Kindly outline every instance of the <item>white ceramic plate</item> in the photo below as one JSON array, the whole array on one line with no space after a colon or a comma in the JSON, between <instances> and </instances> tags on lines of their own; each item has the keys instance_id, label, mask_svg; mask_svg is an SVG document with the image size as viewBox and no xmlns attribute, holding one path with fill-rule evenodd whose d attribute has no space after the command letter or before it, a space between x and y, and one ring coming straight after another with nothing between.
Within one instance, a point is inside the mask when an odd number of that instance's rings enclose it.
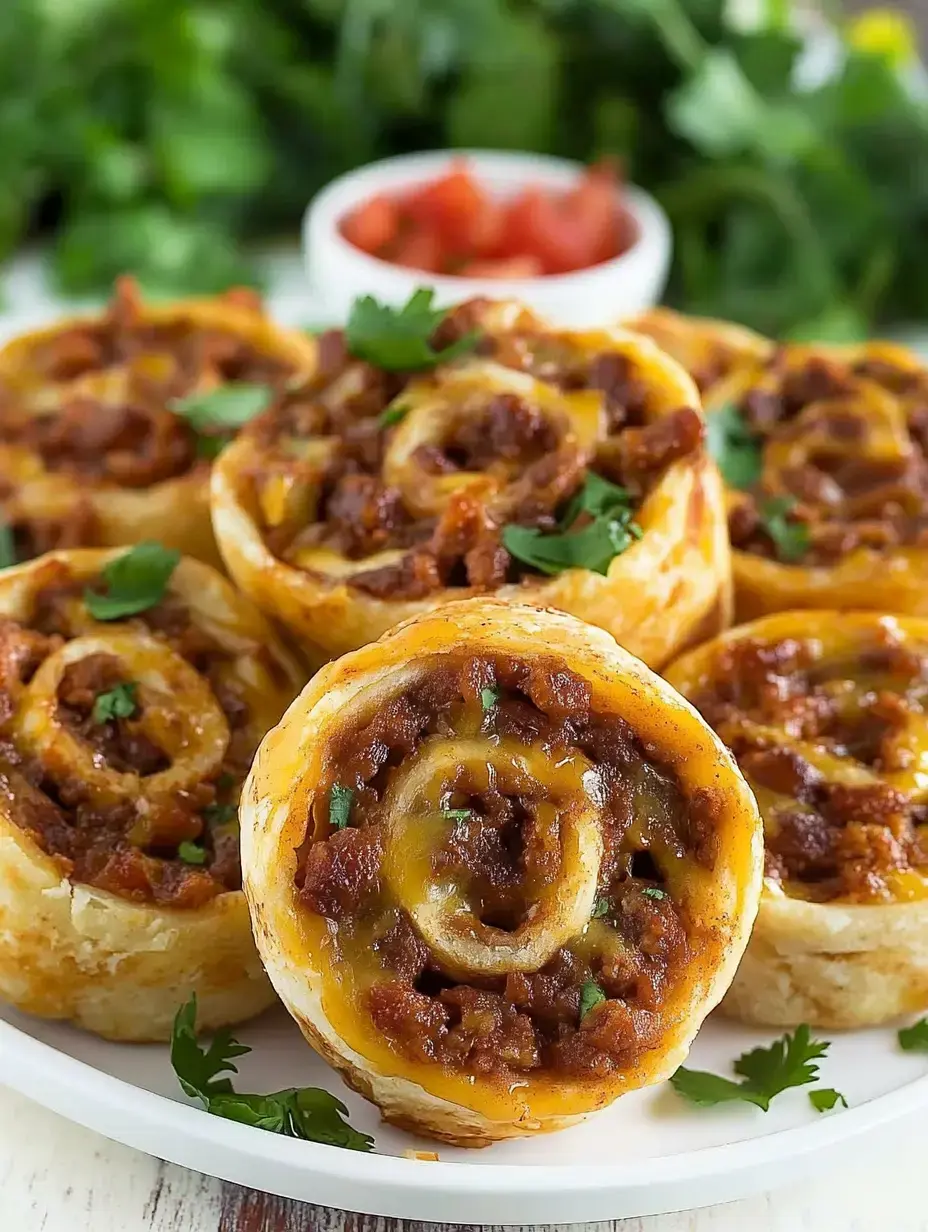
<instances>
[{"instance_id":1,"label":"white ceramic plate","mask_svg":"<svg viewBox=\"0 0 928 1232\"><path fill-rule=\"evenodd\" d=\"M431 1150L435 1145L379 1124L376 1110L346 1088L310 1049L281 1009L236 1033L255 1050L240 1063L240 1090L269 1091L293 1085L323 1085L345 1101L353 1125L374 1135L377 1153L368 1155L290 1139L213 1117L185 1100L172 1073L166 1046L112 1045L67 1027L0 1010L0 1080L57 1112L107 1136L167 1160L241 1184L308 1201L372 1214L463 1223L529 1223L576 1222L665 1212L734 1199L820 1169L876 1129L928 1103L928 1057L900 1052L892 1029L837 1035L822 1065L822 1084L844 1091L851 1108L824 1114L813 1111L804 1088L783 1093L766 1114L747 1104L704 1110L685 1105L668 1086L631 1094L579 1126L564 1132L472 1151L439 1146L439 1163L402 1158L409 1147ZM734 1056L774 1036L713 1020L700 1033L688 1065L728 1074Z\"/></svg>"}]
</instances>

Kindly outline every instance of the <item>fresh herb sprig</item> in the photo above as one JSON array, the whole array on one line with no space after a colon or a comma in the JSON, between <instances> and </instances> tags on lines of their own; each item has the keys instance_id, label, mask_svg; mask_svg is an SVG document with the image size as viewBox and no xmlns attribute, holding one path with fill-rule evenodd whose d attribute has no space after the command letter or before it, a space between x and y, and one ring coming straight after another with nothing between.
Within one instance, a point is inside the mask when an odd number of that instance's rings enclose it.
<instances>
[{"instance_id":1,"label":"fresh herb sprig","mask_svg":"<svg viewBox=\"0 0 928 1232\"><path fill-rule=\"evenodd\" d=\"M928 1052L928 1018L923 1017L911 1026L899 1029L897 1036L900 1047L905 1051L919 1051Z\"/></svg>"},{"instance_id":2,"label":"fresh herb sprig","mask_svg":"<svg viewBox=\"0 0 928 1232\"><path fill-rule=\"evenodd\" d=\"M635 521L631 495L624 489L589 471L582 488L567 507L556 532L545 533L538 529L511 524L504 526L501 535L503 545L512 556L548 575L554 575L571 568L582 568L605 575L613 559L627 550L643 533Z\"/></svg>"},{"instance_id":3,"label":"fresh herb sprig","mask_svg":"<svg viewBox=\"0 0 928 1232\"><path fill-rule=\"evenodd\" d=\"M335 783L330 790L329 805L329 820L334 829L341 830L348 826L355 793L353 789Z\"/></svg>"},{"instance_id":4,"label":"fresh herb sprig","mask_svg":"<svg viewBox=\"0 0 928 1232\"><path fill-rule=\"evenodd\" d=\"M243 426L267 408L273 399L273 390L265 384L242 382L235 382L221 385L212 390L188 395L174 400L171 404L171 411L189 422L196 433L230 432Z\"/></svg>"},{"instance_id":5,"label":"fresh herb sprig","mask_svg":"<svg viewBox=\"0 0 928 1232\"><path fill-rule=\"evenodd\" d=\"M789 516L796 507L797 501L791 495L771 498L761 503L759 509L761 523L774 545L778 559L785 563L796 563L804 557L810 547L811 535L807 524L799 521L791 520Z\"/></svg>"},{"instance_id":6,"label":"fresh herb sprig","mask_svg":"<svg viewBox=\"0 0 928 1232\"><path fill-rule=\"evenodd\" d=\"M763 463L761 439L752 432L738 408L732 402L726 404L707 414L707 445L708 451L716 463L725 482L729 487L742 490L748 489L758 482L761 476Z\"/></svg>"},{"instance_id":7,"label":"fresh herb sprig","mask_svg":"<svg viewBox=\"0 0 928 1232\"><path fill-rule=\"evenodd\" d=\"M0 521L0 571L18 564L15 541L12 529L8 523Z\"/></svg>"},{"instance_id":8,"label":"fresh herb sprig","mask_svg":"<svg viewBox=\"0 0 928 1232\"><path fill-rule=\"evenodd\" d=\"M712 1073L680 1067L670 1079L675 1091L690 1102L702 1107L710 1107L724 1102L739 1101L752 1103L766 1112L775 1097L787 1089L815 1083L819 1075L817 1061L826 1055L831 1044L812 1038L809 1025L802 1024L792 1033L787 1033L768 1047L759 1047L744 1053L734 1062L733 1069L743 1080L739 1082Z\"/></svg>"},{"instance_id":9,"label":"fresh herb sprig","mask_svg":"<svg viewBox=\"0 0 928 1232\"><path fill-rule=\"evenodd\" d=\"M470 331L448 346L437 351L432 347L430 339L447 315L446 310L433 308L434 290L420 287L400 310L380 303L371 296L363 296L355 301L350 312L345 333L347 348L352 355L387 371L410 372L425 370L450 361L474 349L480 337L479 331Z\"/></svg>"},{"instance_id":10,"label":"fresh herb sprig","mask_svg":"<svg viewBox=\"0 0 928 1232\"><path fill-rule=\"evenodd\" d=\"M180 560L180 553L157 542L142 542L108 563L102 571L103 590L89 586L84 592L84 598L88 611L96 620L111 621L138 614L158 604L164 597L171 577Z\"/></svg>"},{"instance_id":11,"label":"fresh herb sprig","mask_svg":"<svg viewBox=\"0 0 928 1232\"><path fill-rule=\"evenodd\" d=\"M92 713L93 722L99 724L121 718L132 718L136 713L138 704L137 699L138 682L128 681L117 684L113 689L98 694L94 702Z\"/></svg>"},{"instance_id":12,"label":"fresh herb sprig","mask_svg":"<svg viewBox=\"0 0 928 1232\"><path fill-rule=\"evenodd\" d=\"M365 1152L373 1150L373 1138L354 1129L347 1121L348 1110L337 1098L319 1088L290 1088L266 1095L237 1093L228 1074L237 1072L235 1061L252 1050L237 1041L227 1029L216 1032L207 1047L198 1043L196 1031L196 998L192 997L175 1016L171 1045L171 1062L181 1087L187 1095L200 1101L210 1114L287 1136Z\"/></svg>"},{"instance_id":13,"label":"fresh herb sprig","mask_svg":"<svg viewBox=\"0 0 928 1232\"><path fill-rule=\"evenodd\" d=\"M184 863L195 866L200 866L206 863L208 853L203 845L189 840L184 840L178 844L177 853L179 859Z\"/></svg>"},{"instance_id":14,"label":"fresh herb sprig","mask_svg":"<svg viewBox=\"0 0 928 1232\"><path fill-rule=\"evenodd\" d=\"M595 1007L607 1000L605 992L595 980L590 979L584 982L580 991L580 999L579 1014L581 1023Z\"/></svg>"}]
</instances>

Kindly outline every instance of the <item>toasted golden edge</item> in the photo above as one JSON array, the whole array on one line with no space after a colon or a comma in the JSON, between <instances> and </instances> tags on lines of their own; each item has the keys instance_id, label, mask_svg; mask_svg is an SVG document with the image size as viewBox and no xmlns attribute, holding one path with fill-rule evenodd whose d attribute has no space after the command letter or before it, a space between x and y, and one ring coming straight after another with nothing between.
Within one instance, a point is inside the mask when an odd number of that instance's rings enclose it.
<instances>
[{"instance_id":1,"label":"toasted golden edge","mask_svg":"<svg viewBox=\"0 0 928 1232\"><path fill-rule=\"evenodd\" d=\"M133 1041L167 1040L177 1008L194 992L198 997L198 1023L206 1030L242 1021L266 1009L275 999L254 947L244 893L226 892L200 908L185 910L132 902L116 895L68 880L57 865L10 817L0 801L0 997L22 1011L48 1018L63 1019L109 1039ZM172 584L197 612L206 614L217 632L242 639L242 670L247 672L248 643L257 643L263 656L271 656L287 680L290 697L306 678L264 617L223 578L202 562L185 559L177 567ZM0 614L21 615L56 561L69 565L79 577L90 577L119 552L88 549L56 552L0 574Z\"/></svg>"},{"instance_id":2,"label":"toasted golden edge","mask_svg":"<svg viewBox=\"0 0 928 1232\"><path fill-rule=\"evenodd\" d=\"M714 318L690 317L670 309L657 307L620 322L624 328L648 337L692 376L696 373L707 356L716 347L732 355L730 371L722 380L729 380L733 373L743 373L766 361L774 351L774 343L747 327ZM716 381L702 393L707 401L722 381Z\"/></svg>"},{"instance_id":3,"label":"toasted golden edge","mask_svg":"<svg viewBox=\"0 0 928 1232\"><path fill-rule=\"evenodd\" d=\"M928 1009L928 900L887 904L815 903L789 897L777 882L765 878L758 916L748 948L719 1012L750 1025L793 1026L803 1023L822 1028L847 1028L877 1025L903 1014ZM715 655L732 642L754 637L773 642L788 637L814 636L817 623L857 631L875 626L879 614L866 612L804 611L778 614L734 629L675 661L664 674L670 684L689 697L703 680L711 680ZM899 619L901 628L928 640L928 620Z\"/></svg>"},{"instance_id":4,"label":"toasted golden edge","mask_svg":"<svg viewBox=\"0 0 928 1232\"><path fill-rule=\"evenodd\" d=\"M378 641L321 669L262 744L245 787L241 809L243 873L257 944L272 982L311 1045L340 1072L347 1083L378 1104L387 1120L446 1142L471 1146L558 1129L609 1103L621 1093L663 1080L681 1064L701 1023L727 989L747 943L761 888L762 836L755 801L730 756L689 704L603 632L565 613L490 600L468 600L406 622ZM322 1006L322 971L299 925L301 908L295 887L296 851L306 832L306 798L319 771L323 734L363 690L366 698L389 693L423 661L464 647L483 652L524 655L553 654L592 683L598 702L610 704L669 759L687 786L721 789L728 804L720 837L720 868L687 877L688 912L704 926L705 948L686 970L688 983L677 991L662 1046L643 1055L634 1071L600 1086L551 1082L541 1098L550 1106L540 1112L523 1092L489 1092L460 1079L457 1101L437 1096L418 1082L376 1065L342 1039Z\"/></svg>"},{"instance_id":5,"label":"toasted golden edge","mask_svg":"<svg viewBox=\"0 0 928 1232\"><path fill-rule=\"evenodd\" d=\"M559 608L610 632L626 649L656 668L683 649L729 626L732 613L731 565L722 484L713 462L703 454L673 463L641 507L637 519L645 532L642 539L612 561L607 577L577 568L551 578L500 587L493 598ZM255 457L251 443L244 437L227 447L212 469L212 523L228 571L240 588L270 615L280 620L292 633L312 667L371 642L399 622L475 594L462 588L447 588L421 600L384 600L288 565L272 555L262 538L248 472ZM643 362L668 407L701 406L694 384L678 365L662 354L651 341L613 329L612 335Z\"/></svg>"},{"instance_id":6,"label":"toasted golden edge","mask_svg":"<svg viewBox=\"0 0 928 1232\"><path fill-rule=\"evenodd\" d=\"M183 475L140 489L115 486L99 486L58 473L52 476L60 489L69 488L75 497L90 501L95 512L102 546L113 546L153 539L221 569L222 559L214 538L209 510L209 465L205 462ZM318 344L309 335L277 325L263 314L215 297L190 299L169 304L143 306L142 319L153 324L189 323L192 328L228 330L267 355L292 364L298 377L308 375L316 368ZM100 314L69 317L13 339L0 348L0 378L9 378L28 364L29 351L70 328L99 321Z\"/></svg>"}]
</instances>

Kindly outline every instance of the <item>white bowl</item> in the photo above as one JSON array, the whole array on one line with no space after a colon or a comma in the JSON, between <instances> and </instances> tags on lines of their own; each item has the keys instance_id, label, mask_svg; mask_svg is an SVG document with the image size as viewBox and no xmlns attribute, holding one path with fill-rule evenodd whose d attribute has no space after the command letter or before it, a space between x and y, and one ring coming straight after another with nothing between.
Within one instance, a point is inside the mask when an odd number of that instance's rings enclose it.
<instances>
[{"instance_id":1,"label":"white bowl","mask_svg":"<svg viewBox=\"0 0 928 1232\"><path fill-rule=\"evenodd\" d=\"M367 294L393 306L403 305L418 286L434 287L437 303L444 307L474 296L518 299L558 325L582 327L600 325L644 310L658 301L666 284L672 248L671 230L665 213L652 197L634 185L621 188L621 203L637 224L638 238L629 250L616 258L576 272L525 279L493 279L435 275L386 262L361 251L342 236L337 224L355 207L379 193L391 193L433 180L447 170L452 160L464 158L480 183L501 199L511 196L530 183L559 190L572 186L582 171L580 163L532 154L457 149L404 155L367 165L333 181L314 198L303 217L303 259L321 313L337 322L345 319L356 296Z\"/></svg>"}]
</instances>

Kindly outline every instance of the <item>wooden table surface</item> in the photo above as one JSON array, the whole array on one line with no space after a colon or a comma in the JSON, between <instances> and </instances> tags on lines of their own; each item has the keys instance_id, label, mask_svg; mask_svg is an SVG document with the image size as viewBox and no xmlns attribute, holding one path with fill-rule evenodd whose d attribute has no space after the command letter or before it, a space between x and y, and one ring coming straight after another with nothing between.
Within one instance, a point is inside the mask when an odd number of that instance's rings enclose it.
<instances>
[{"instance_id":1,"label":"wooden table surface","mask_svg":"<svg viewBox=\"0 0 928 1232\"><path fill-rule=\"evenodd\" d=\"M0 1087L0 1232L430 1232L455 1228L453 1208L447 1211L447 1225L415 1224L339 1212L264 1195L168 1165L78 1127ZM924 1136L921 1121L915 1118L881 1141L863 1163L797 1184L783 1191L705 1210L644 1219L588 1225L591 1230L631 1232L928 1232Z\"/></svg>"}]
</instances>

